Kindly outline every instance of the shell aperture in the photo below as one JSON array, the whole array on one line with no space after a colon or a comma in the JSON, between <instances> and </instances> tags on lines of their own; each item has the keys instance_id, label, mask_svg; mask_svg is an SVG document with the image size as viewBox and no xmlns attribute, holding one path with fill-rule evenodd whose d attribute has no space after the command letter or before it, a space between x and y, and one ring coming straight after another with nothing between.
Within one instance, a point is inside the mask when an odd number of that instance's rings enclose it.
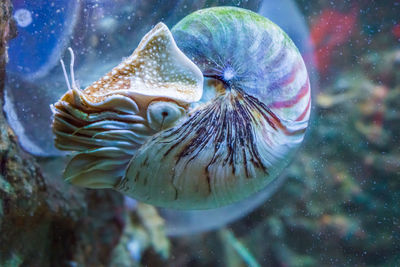
<instances>
[{"instance_id":1,"label":"shell aperture","mask_svg":"<svg viewBox=\"0 0 400 267\"><path fill-rule=\"evenodd\" d=\"M170 32L164 24L159 23L145 36L133 54L99 80L83 90L78 89L73 76L73 62L71 62L71 87L66 74L66 79L69 90L52 108L54 113L53 130L56 136L55 143L59 149L66 150L81 151L69 163L64 173L64 178L75 184L92 188L111 188L122 178L134 151L151 136L164 127L173 125L185 114L188 104L201 98L203 78L200 70L178 49ZM162 115L167 112L167 116Z\"/></svg>"},{"instance_id":2,"label":"shell aperture","mask_svg":"<svg viewBox=\"0 0 400 267\"><path fill-rule=\"evenodd\" d=\"M146 37L157 31L157 26L144 38L129 60L140 62L151 60L142 64L145 75L130 79L129 87L106 90L121 82L124 84L124 77L105 75L115 83L104 83L104 78L82 91L72 88L54 107L55 118L53 128L56 135L56 143L59 148L80 151L70 162L65 173L66 178L79 185L96 188L110 187L142 201L159 206L181 209L204 209L222 206L242 199L269 185L288 163L292 154L302 141L310 113L310 88L304 63L296 47L281 29L264 17L243 9L230 7L217 7L198 11L186 17L172 29L171 43L175 41L180 50L163 62L158 56L155 61L138 53L147 44ZM147 69L158 69L168 63L173 65L164 77ZM184 75L176 75L177 70L183 70ZM169 85L170 80L179 81Z\"/></svg>"}]
</instances>

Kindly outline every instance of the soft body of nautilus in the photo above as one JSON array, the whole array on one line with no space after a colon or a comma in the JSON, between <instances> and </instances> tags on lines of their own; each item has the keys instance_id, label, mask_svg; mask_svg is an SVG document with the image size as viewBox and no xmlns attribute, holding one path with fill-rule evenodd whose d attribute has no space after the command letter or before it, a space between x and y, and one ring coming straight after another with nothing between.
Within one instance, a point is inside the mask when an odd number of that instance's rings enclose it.
<instances>
[{"instance_id":1,"label":"soft body of nautilus","mask_svg":"<svg viewBox=\"0 0 400 267\"><path fill-rule=\"evenodd\" d=\"M93 188L112 188L141 201L159 206L181 209L204 209L217 207L238 201L268 186L288 163L292 155L303 139L310 112L310 90L307 72L302 58L294 44L280 28L264 17L243 9L230 7L217 7L197 11L181 20L170 32L164 24L159 23L144 37L133 54L99 80L82 91L75 85L71 63L72 82L67 93L53 106L54 117L53 130L56 136L56 145L59 149L77 151L69 163L64 173L65 179L77 185Z\"/></svg>"}]
</instances>

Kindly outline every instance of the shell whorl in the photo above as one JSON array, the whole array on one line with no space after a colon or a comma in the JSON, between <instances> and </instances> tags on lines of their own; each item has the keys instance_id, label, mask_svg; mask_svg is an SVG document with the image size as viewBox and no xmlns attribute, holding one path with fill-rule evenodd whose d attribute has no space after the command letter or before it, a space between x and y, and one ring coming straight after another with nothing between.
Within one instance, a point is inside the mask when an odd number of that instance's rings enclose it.
<instances>
[{"instance_id":1,"label":"shell whorl","mask_svg":"<svg viewBox=\"0 0 400 267\"><path fill-rule=\"evenodd\" d=\"M194 75L192 80L189 74L175 84L195 93L177 97L183 89L176 88L165 93L157 87L149 95L143 85L139 91L133 88L142 85L143 79L129 86L133 92L119 91L104 98L102 103L115 101L102 112L95 112L93 122L81 123L82 117L87 118L92 111L69 101L65 97L55 105L55 131L60 148L82 151L73 158L65 174L79 184L92 187L112 187L141 201L160 206L181 209L204 209L222 206L242 199L262 189L274 180L288 163L292 155L303 139L310 112L310 90L306 68L300 54L294 44L280 28L264 17L243 9L230 7L218 7L198 11L186 17L171 30L178 47L188 59L175 60L174 64ZM151 101L162 101L153 106L155 111L171 108L179 119L158 131L151 127L142 110L149 109ZM145 126L145 134L136 134L142 130L131 128L136 122L120 119L126 115L126 110L117 110L116 98L125 99L120 103L133 103L138 106L131 114ZM81 147L71 147L68 142L79 137L74 133L83 131L85 150ZM197 70L189 63L189 59L199 68L204 77L203 91L194 88L203 83L197 76ZM104 137L104 143L96 138L96 146L87 140L94 136ZM71 113L78 113L83 109L86 115L77 116ZM114 177L111 182L107 179L107 175ZM88 127L95 132L86 133ZM139 137L142 141L132 142ZM187 95L197 95L187 99ZM115 121L107 116L115 116ZM84 164L89 166L86 171Z\"/></svg>"},{"instance_id":2,"label":"shell whorl","mask_svg":"<svg viewBox=\"0 0 400 267\"><path fill-rule=\"evenodd\" d=\"M200 68L205 77L215 78L225 83L227 88L236 87L255 97L284 119L288 120L307 121L309 117L310 97L310 89L308 75L302 58L293 42L277 25L265 18L255 13L238 8L228 7L221 7L197 11L182 20L171 30L179 48Z\"/></svg>"}]
</instances>

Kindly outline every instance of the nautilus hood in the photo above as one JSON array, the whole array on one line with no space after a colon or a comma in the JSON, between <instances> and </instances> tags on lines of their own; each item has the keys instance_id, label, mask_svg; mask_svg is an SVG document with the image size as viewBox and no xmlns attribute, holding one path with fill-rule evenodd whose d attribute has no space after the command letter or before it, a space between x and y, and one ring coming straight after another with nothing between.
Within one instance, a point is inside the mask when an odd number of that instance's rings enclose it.
<instances>
[{"instance_id":1,"label":"nautilus hood","mask_svg":"<svg viewBox=\"0 0 400 267\"><path fill-rule=\"evenodd\" d=\"M144 37L134 53L99 80L83 90L77 87L73 74L73 60L71 66L71 85L67 78L68 92L53 106L55 142L59 149L77 151L65 170L65 179L77 185L93 188L113 188L136 199L159 206L183 209L203 209L221 206L240 200L268 186L288 163L291 156L303 139L310 112L310 90L307 72L303 61L295 45L280 28L265 18L247 10L229 7L217 7L198 11L186 17L170 31L164 24L159 23Z\"/></svg>"}]
</instances>

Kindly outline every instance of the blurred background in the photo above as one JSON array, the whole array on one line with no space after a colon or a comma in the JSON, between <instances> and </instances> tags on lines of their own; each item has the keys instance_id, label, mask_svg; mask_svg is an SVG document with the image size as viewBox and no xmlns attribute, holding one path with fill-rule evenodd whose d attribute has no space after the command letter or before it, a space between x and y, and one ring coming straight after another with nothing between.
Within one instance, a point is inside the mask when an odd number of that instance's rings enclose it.
<instances>
[{"instance_id":1,"label":"blurred background","mask_svg":"<svg viewBox=\"0 0 400 267\"><path fill-rule=\"evenodd\" d=\"M9 44L4 111L23 149L34 156L43 174L47 197L37 197L48 202L41 213L29 205L11 216L0 204L1 234L8 235L9 247L0 246L0 265L19 266L300 266L400 266L400 10L400 1L347 0L279 1L194 1L137 1L133 0L31 1L14 0L12 14L18 34ZM303 145L282 177L283 184L244 209L233 206L220 213L223 217L234 214L229 220L205 215L168 213L123 197L116 192L79 189L64 184L60 177L65 157L53 147L50 127L51 115L49 107L67 90L59 63L69 45L74 49L76 57L75 73L80 85L84 87L100 77L133 51L144 34L157 22L163 21L170 27L193 10L218 5L233 5L247 8L266 16L283 28L298 46L309 69L313 93L313 108L310 126ZM11 191L1 182L0 191L11 199L21 199L18 191ZM25 223L27 211L31 211L37 228L29 228ZM21 238L20 229L36 229L34 233ZM13 227L7 216L21 223ZM32 259L35 249L43 252ZM177 216L194 219L180 221ZM25 248L17 244L26 239Z\"/></svg>"}]
</instances>

